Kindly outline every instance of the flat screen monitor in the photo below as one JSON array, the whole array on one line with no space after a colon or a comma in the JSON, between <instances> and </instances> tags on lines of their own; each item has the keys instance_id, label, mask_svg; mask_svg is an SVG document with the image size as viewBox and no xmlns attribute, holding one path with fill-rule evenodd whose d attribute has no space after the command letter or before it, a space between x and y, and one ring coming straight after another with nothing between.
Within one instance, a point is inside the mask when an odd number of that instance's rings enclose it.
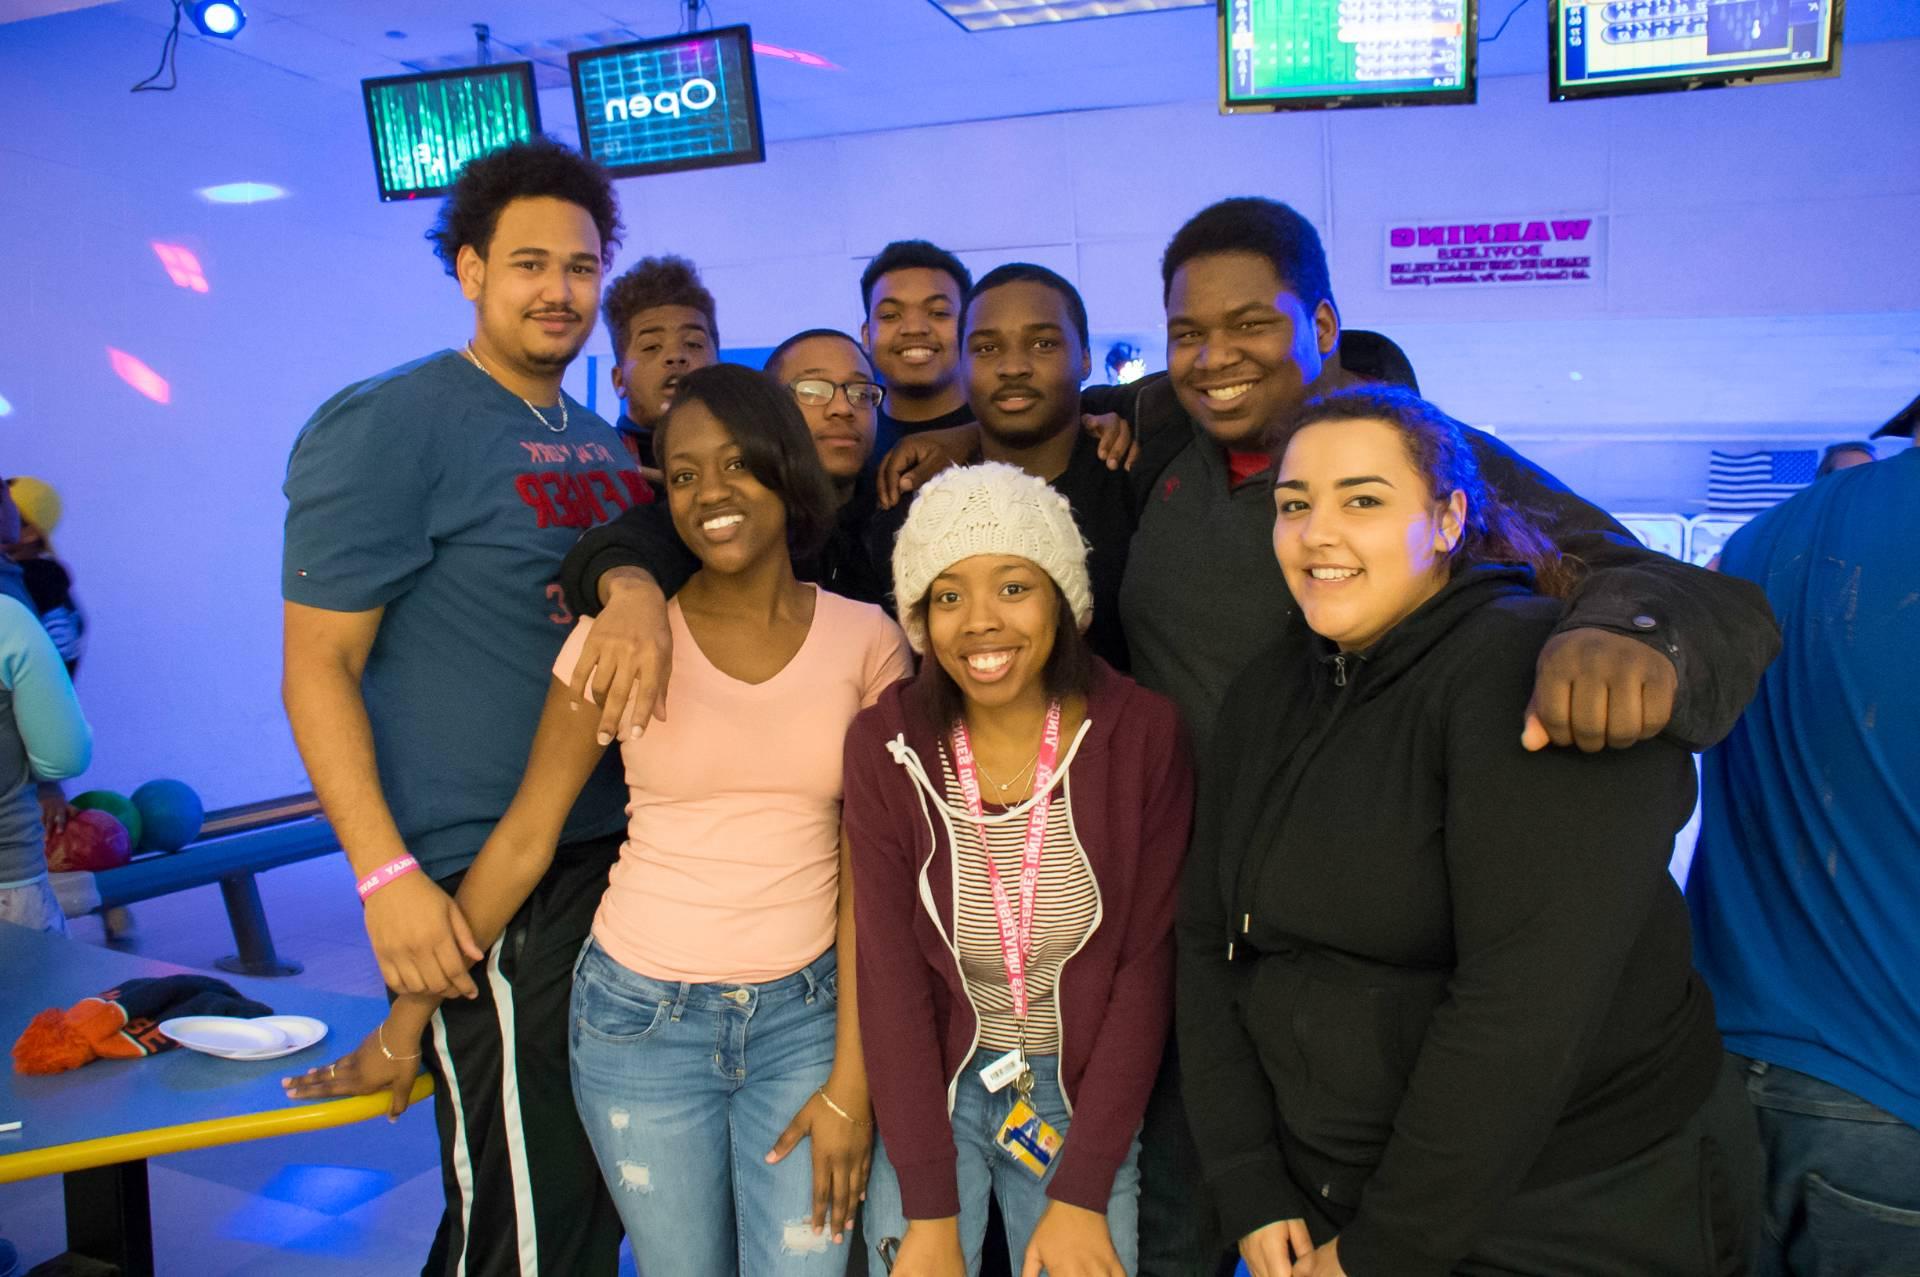
<instances>
[{"instance_id":1,"label":"flat screen monitor","mask_svg":"<svg viewBox=\"0 0 1920 1277\"><path fill-rule=\"evenodd\" d=\"M1839 75L1844 0L1550 0L1550 89L1553 100L1683 90L1776 80L1824 78Z\"/></svg>"},{"instance_id":2,"label":"flat screen monitor","mask_svg":"<svg viewBox=\"0 0 1920 1277\"><path fill-rule=\"evenodd\" d=\"M618 178L765 161L764 143L749 27L739 25L570 53L570 72L583 152Z\"/></svg>"},{"instance_id":3,"label":"flat screen monitor","mask_svg":"<svg viewBox=\"0 0 1920 1277\"><path fill-rule=\"evenodd\" d=\"M444 194L469 160L539 135L540 121L531 62L513 62L480 67L362 80L362 88L382 201L408 200Z\"/></svg>"},{"instance_id":4,"label":"flat screen monitor","mask_svg":"<svg viewBox=\"0 0 1920 1277\"><path fill-rule=\"evenodd\" d=\"M1419 104L1468 104L1475 101L1476 0L1220 0L1221 110L1225 114L1281 110Z\"/></svg>"}]
</instances>

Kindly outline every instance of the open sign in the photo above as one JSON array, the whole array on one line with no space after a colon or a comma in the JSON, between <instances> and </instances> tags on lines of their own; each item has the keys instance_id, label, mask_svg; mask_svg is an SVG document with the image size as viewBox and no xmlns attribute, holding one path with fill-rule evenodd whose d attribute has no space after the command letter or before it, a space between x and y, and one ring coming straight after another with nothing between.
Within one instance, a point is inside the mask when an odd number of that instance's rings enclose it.
<instances>
[{"instance_id":1,"label":"open sign","mask_svg":"<svg viewBox=\"0 0 1920 1277\"><path fill-rule=\"evenodd\" d=\"M763 161L764 151L750 31L743 25L570 52L569 67L582 150L616 178Z\"/></svg>"},{"instance_id":2,"label":"open sign","mask_svg":"<svg viewBox=\"0 0 1920 1277\"><path fill-rule=\"evenodd\" d=\"M625 98L611 98L605 102L605 121L615 123L633 119L643 119L656 113L679 119L682 114L709 110L718 99L718 90L712 81L704 77L695 77L686 81L676 89L664 89L652 94L637 93Z\"/></svg>"}]
</instances>

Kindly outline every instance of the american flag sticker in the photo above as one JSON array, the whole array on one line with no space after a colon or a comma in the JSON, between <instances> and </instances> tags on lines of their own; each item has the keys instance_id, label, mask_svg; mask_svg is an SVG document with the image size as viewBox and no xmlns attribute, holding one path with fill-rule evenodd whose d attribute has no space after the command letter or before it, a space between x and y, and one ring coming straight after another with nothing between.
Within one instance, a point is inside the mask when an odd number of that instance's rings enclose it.
<instances>
[{"instance_id":1,"label":"american flag sticker","mask_svg":"<svg viewBox=\"0 0 1920 1277\"><path fill-rule=\"evenodd\" d=\"M1708 491L1708 508L1714 512L1759 513L1771 508L1813 482L1817 475L1818 451L1808 450L1760 451L1738 455L1714 450L1711 455Z\"/></svg>"}]
</instances>

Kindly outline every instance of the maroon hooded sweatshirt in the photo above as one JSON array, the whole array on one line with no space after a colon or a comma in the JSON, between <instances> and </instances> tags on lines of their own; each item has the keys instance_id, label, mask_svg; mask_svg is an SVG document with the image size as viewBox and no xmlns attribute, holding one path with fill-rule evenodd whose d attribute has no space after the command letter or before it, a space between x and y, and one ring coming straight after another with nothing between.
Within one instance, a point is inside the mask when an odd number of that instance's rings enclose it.
<instances>
[{"instance_id":1,"label":"maroon hooded sweatshirt","mask_svg":"<svg viewBox=\"0 0 1920 1277\"><path fill-rule=\"evenodd\" d=\"M1168 1033L1172 1007L1176 890L1190 829L1193 790L1189 743L1174 704L1097 662L1083 728L1054 782L1090 865L1100 900L1092 934L1061 969L1056 1000L1061 1022L1059 1076L1072 1123L1047 1195L1101 1213L1140 1126ZM957 1156L950 1116L957 1083L978 1042L978 1016L964 985L954 946L956 881L951 822L966 818L941 800L939 736L903 699L911 683L902 681L854 720L846 742L844 820L850 841L855 890L859 1015L873 1104L910 1220L958 1215Z\"/></svg>"}]
</instances>

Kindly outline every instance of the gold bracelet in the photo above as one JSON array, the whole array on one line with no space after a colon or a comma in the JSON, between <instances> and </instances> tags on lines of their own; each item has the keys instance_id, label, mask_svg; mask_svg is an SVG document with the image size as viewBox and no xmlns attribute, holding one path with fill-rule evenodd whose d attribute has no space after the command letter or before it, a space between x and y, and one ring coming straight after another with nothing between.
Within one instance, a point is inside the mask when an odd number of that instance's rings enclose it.
<instances>
[{"instance_id":1,"label":"gold bracelet","mask_svg":"<svg viewBox=\"0 0 1920 1277\"><path fill-rule=\"evenodd\" d=\"M381 1050L386 1059L391 1062L405 1062L416 1061L421 1058L421 1053L416 1053L409 1056L397 1056L392 1053L384 1042L384 1021L377 1028L377 1039Z\"/></svg>"},{"instance_id":2,"label":"gold bracelet","mask_svg":"<svg viewBox=\"0 0 1920 1277\"><path fill-rule=\"evenodd\" d=\"M856 1127L867 1127L872 1125L871 1121L863 1121L854 1118L828 1095L823 1086L815 1092L833 1112Z\"/></svg>"}]
</instances>

